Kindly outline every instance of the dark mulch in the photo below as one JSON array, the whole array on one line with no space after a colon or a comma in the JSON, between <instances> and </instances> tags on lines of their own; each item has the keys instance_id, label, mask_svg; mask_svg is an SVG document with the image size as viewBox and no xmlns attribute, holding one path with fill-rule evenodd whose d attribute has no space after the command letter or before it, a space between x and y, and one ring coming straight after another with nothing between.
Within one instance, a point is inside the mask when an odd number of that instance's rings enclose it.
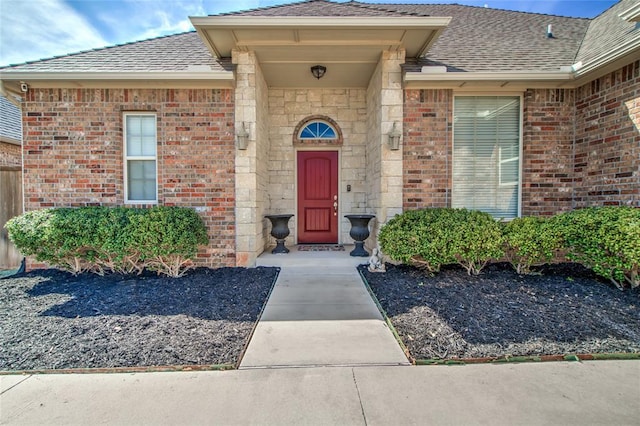
<instances>
[{"instance_id":1,"label":"dark mulch","mask_svg":"<svg viewBox=\"0 0 640 426\"><path fill-rule=\"evenodd\" d=\"M227 268L215 269L199 268L178 279L150 275L136 276L82 274L77 276L54 270L38 270L20 276L0 279L0 370L44 369L233 364L237 362L277 276L279 268Z\"/></svg>"},{"instance_id":2,"label":"dark mulch","mask_svg":"<svg viewBox=\"0 0 640 426\"><path fill-rule=\"evenodd\" d=\"M417 359L441 359L599 353L640 352L640 293L639 289L621 291L594 276L591 272L575 264L565 264L548 266L540 270L540 275L519 276L506 263L489 266L480 276L468 276L462 268L451 267L432 277L413 267L387 265L387 273L369 273L364 266L360 269L413 357Z\"/></svg>"}]
</instances>

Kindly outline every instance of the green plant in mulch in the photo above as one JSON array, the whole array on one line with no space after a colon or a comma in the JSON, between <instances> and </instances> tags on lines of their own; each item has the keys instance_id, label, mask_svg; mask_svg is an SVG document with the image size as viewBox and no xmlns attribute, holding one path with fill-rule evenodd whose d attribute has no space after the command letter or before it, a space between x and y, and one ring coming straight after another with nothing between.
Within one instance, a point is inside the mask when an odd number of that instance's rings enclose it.
<instances>
[{"instance_id":1,"label":"green plant in mulch","mask_svg":"<svg viewBox=\"0 0 640 426\"><path fill-rule=\"evenodd\" d=\"M457 263L464 267L469 274L479 274L489 261L503 256L502 242L503 238L499 224L487 213L464 209L440 208L411 210L395 217L382 227L379 236L379 241L382 251L394 260L420 267L431 273L438 272L443 265Z\"/></svg>"},{"instance_id":2,"label":"green plant in mulch","mask_svg":"<svg viewBox=\"0 0 640 426\"><path fill-rule=\"evenodd\" d=\"M505 258L514 268L518 274L530 274L532 266L538 266L550 262L556 257L562 246L562 239L559 231L554 221L544 217L531 217L519 217L503 224Z\"/></svg>"},{"instance_id":3,"label":"green plant in mulch","mask_svg":"<svg viewBox=\"0 0 640 426\"><path fill-rule=\"evenodd\" d=\"M578 262L591 269L599 275L610 280L616 286L621 289L627 285L633 288L640 286L640 209L623 206L618 207L608 206L586 208L558 215L554 220L561 235L569 259Z\"/></svg>"},{"instance_id":4,"label":"green plant in mulch","mask_svg":"<svg viewBox=\"0 0 640 426\"><path fill-rule=\"evenodd\" d=\"M141 273L145 268L174 277L180 276L194 266L192 260L196 255L198 247L209 243L204 223L193 209L178 207L155 207L148 209L117 207L82 207L78 208L60 208L31 211L10 220L6 225L11 239L24 256L30 256L76 274L87 271L102 274L106 272Z\"/></svg>"}]
</instances>

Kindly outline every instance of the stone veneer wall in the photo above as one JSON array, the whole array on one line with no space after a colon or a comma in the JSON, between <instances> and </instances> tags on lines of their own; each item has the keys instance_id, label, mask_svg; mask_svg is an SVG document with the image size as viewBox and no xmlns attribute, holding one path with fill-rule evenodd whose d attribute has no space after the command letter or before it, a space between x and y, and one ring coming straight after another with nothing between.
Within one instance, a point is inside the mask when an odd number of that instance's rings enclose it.
<instances>
[{"instance_id":1,"label":"stone veneer wall","mask_svg":"<svg viewBox=\"0 0 640 426\"><path fill-rule=\"evenodd\" d=\"M574 196L576 207L599 205L621 205L625 204L640 207L640 60L630 64L576 89L575 152L575 173L576 187Z\"/></svg>"},{"instance_id":2,"label":"stone veneer wall","mask_svg":"<svg viewBox=\"0 0 640 426\"><path fill-rule=\"evenodd\" d=\"M403 95L401 66L405 60L405 50L399 50L394 52L386 51L382 53L380 60L367 89L368 130L367 159L367 175L370 182L367 187L369 198L368 207L376 217L372 231L372 237L366 242L369 247L375 245L377 233L382 225L397 214L402 213L403 183L403 150L404 140L397 151L388 148L388 134L392 129L395 122L397 131L403 133Z\"/></svg>"},{"instance_id":3,"label":"stone veneer wall","mask_svg":"<svg viewBox=\"0 0 640 426\"><path fill-rule=\"evenodd\" d=\"M341 147L328 147L323 144L316 146L305 146L304 149L338 149L340 158L339 171L339 195L340 241L344 243L350 242L348 221L342 217L346 214L366 212L367 176L365 168L365 159L369 154L367 150L367 131L365 89L285 89L271 88L269 92L269 130L270 148L268 154L269 165L268 204L268 213L274 214L297 213L296 202L296 147L294 147L294 131L300 122L310 116L322 116L330 118L335 121L342 131L344 141ZM297 239L297 216L290 220L291 236L287 238L287 244L293 244ZM346 187L351 184L351 191L347 192Z\"/></svg>"},{"instance_id":4,"label":"stone veneer wall","mask_svg":"<svg viewBox=\"0 0 640 426\"><path fill-rule=\"evenodd\" d=\"M267 208L269 171L267 159L269 154L268 128L269 124L268 109L268 88L254 52L233 51L233 61L236 65L235 120L236 132L241 129L243 124L249 133L249 143L246 150L236 150L236 185L237 203L236 207L237 217L237 265L242 266L252 266L266 244L267 222L264 218Z\"/></svg>"},{"instance_id":5,"label":"stone veneer wall","mask_svg":"<svg viewBox=\"0 0 640 426\"><path fill-rule=\"evenodd\" d=\"M20 166L22 162L21 146L19 145L4 142L0 142L0 165L9 166Z\"/></svg>"},{"instance_id":6,"label":"stone veneer wall","mask_svg":"<svg viewBox=\"0 0 640 426\"><path fill-rule=\"evenodd\" d=\"M123 160L123 111L151 111L157 114L158 159L158 204L192 207L201 215L208 229L210 244L199 252L196 260L203 266L235 266L235 204L233 119L234 115L233 92L229 90L178 89L30 89L23 103L23 132L25 209L31 210L49 207L100 205L112 206L124 204Z\"/></svg>"}]
</instances>

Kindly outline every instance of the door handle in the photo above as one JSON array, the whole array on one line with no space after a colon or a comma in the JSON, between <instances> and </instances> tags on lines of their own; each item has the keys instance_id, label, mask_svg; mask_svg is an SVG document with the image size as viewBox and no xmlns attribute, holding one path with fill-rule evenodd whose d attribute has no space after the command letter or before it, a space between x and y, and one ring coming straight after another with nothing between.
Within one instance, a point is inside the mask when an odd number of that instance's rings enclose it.
<instances>
[{"instance_id":1,"label":"door handle","mask_svg":"<svg viewBox=\"0 0 640 426\"><path fill-rule=\"evenodd\" d=\"M338 209L337 195L334 195L334 201L333 205L334 209L334 216L337 216L337 207Z\"/></svg>"}]
</instances>

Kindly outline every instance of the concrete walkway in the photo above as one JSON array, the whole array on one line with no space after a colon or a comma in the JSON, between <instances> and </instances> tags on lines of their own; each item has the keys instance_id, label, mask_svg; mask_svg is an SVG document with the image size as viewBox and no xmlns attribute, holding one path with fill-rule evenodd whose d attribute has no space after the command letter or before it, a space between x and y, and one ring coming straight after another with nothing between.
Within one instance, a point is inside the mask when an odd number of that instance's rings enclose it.
<instances>
[{"instance_id":1,"label":"concrete walkway","mask_svg":"<svg viewBox=\"0 0 640 426\"><path fill-rule=\"evenodd\" d=\"M640 361L593 361L503 365L359 367L257 369L215 372L8 376L0 376L0 425L250 425L505 425L639 425L640 405L637 401L640 384Z\"/></svg>"},{"instance_id":2,"label":"concrete walkway","mask_svg":"<svg viewBox=\"0 0 640 426\"><path fill-rule=\"evenodd\" d=\"M356 270L356 265L367 262L368 258L352 258L345 252L298 252L294 246L290 254L284 255L263 254L258 261L258 266L278 266L282 268L274 288L240 365L241 369L249 368L298 366L409 365L408 360L386 324Z\"/></svg>"}]
</instances>

